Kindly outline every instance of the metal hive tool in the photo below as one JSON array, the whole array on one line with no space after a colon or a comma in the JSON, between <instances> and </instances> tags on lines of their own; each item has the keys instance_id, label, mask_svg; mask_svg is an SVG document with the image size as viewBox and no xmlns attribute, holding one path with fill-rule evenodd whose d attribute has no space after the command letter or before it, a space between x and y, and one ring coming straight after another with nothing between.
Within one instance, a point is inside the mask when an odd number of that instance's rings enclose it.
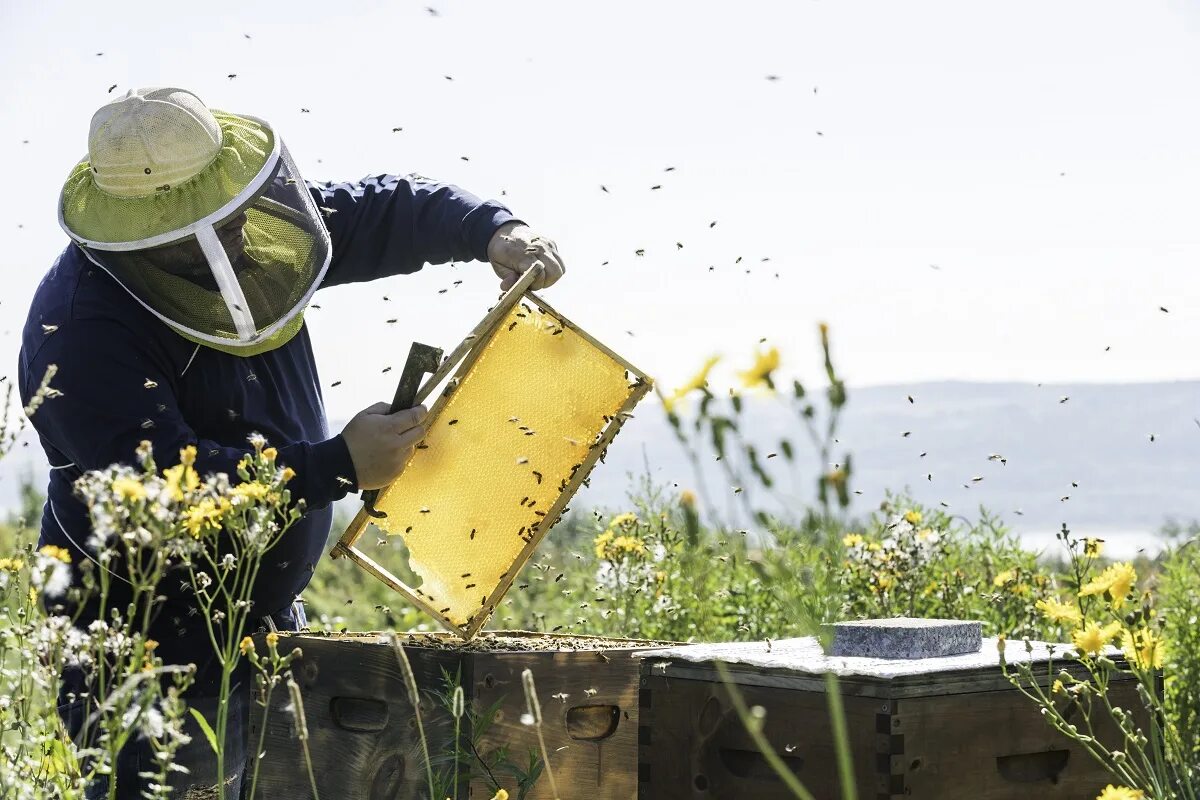
<instances>
[{"instance_id":1,"label":"metal hive tool","mask_svg":"<svg viewBox=\"0 0 1200 800\"><path fill-rule=\"evenodd\" d=\"M539 272L530 269L428 379L410 402L397 391L397 404L420 403L455 370L428 414L427 435L395 481L366 501L330 555L346 556L464 638L471 639L482 627L635 406L651 387L650 379L527 290ZM356 544L371 521L386 535L369 554ZM401 558L407 552L407 564L399 564L416 585L409 585L386 567ZM430 350L414 344L414 354Z\"/></svg>"}]
</instances>

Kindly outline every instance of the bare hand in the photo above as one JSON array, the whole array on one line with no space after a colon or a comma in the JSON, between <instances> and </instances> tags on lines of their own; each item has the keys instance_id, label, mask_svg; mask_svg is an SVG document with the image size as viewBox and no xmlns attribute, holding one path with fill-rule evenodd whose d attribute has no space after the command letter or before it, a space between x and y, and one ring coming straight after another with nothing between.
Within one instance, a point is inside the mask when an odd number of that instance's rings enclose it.
<instances>
[{"instance_id":1,"label":"bare hand","mask_svg":"<svg viewBox=\"0 0 1200 800\"><path fill-rule=\"evenodd\" d=\"M389 404L380 402L373 405L355 415L342 432L354 465L360 490L384 488L395 480L412 454L416 445L424 438L426 431L422 425L428 410L422 405L389 414Z\"/></svg>"},{"instance_id":2,"label":"bare hand","mask_svg":"<svg viewBox=\"0 0 1200 800\"><path fill-rule=\"evenodd\" d=\"M565 273L565 267L554 242L535 233L527 226L518 222L509 222L497 229L489 243L487 255L497 276L501 279L501 290L506 291L516 283L521 275L538 263L544 266L543 275L533 281L531 289L539 290L555 284Z\"/></svg>"}]
</instances>

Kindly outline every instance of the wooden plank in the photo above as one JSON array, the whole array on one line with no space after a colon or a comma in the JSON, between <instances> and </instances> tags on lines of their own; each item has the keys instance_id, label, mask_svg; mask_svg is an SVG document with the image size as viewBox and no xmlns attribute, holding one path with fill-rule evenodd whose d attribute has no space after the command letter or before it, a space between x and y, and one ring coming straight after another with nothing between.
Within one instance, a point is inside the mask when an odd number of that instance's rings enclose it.
<instances>
[{"instance_id":1,"label":"wooden plank","mask_svg":"<svg viewBox=\"0 0 1200 800\"><path fill-rule=\"evenodd\" d=\"M791 800L795 797L767 762L735 712L725 684L659 676L644 678L641 699L643 719L639 763L640 797L656 800L692 800L696 798L753 798L757 800ZM747 706L761 705L767 711L762 731L780 757L816 798L840 797L835 748L824 694L785 690L759 686L737 686ZM876 771L877 717L889 708L887 701L850 697L844 700L860 798L874 797L879 776Z\"/></svg>"},{"instance_id":2,"label":"wooden plank","mask_svg":"<svg viewBox=\"0 0 1200 800\"><path fill-rule=\"evenodd\" d=\"M638 665L627 649L585 652L482 654L472 662L472 694L484 707L500 700L502 709L488 738L491 745L504 744L514 762L527 765L529 753L540 753L536 729L520 721L527 707L520 673L527 667L533 672L543 718L543 732L561 798L606 798L633 800L637 797L636 771L638 730ZM529 800L553 800L548 779L541 779L528 796ZM480 782L472 788L473 796L491 796ZM517 796L513 780L500 781L513 798Z\"/></svg>"},{"instance_id":3,"label":"wooden plank","mask_svg":"<svg viewBox=\"0 0 1200 800\"><path fill-rule=\"evenodd\" d=\"M894 734L903 738L898 752L891 756L891 773L902 777L903 794L894 795L946 800L969 797L973 800L1023 800L1030 797L1090 800L1116 779L1080 745L1052 728L1042 716L1037 704L1011 690L899 701L892 722ZM1113 703L1131 710L1140 707L1135 684L1126 681L1110 687ZM1094 719L1098 739L1120 749L1121 736L1110 719L1098 719Z\"/></svg>"}]
</instances>

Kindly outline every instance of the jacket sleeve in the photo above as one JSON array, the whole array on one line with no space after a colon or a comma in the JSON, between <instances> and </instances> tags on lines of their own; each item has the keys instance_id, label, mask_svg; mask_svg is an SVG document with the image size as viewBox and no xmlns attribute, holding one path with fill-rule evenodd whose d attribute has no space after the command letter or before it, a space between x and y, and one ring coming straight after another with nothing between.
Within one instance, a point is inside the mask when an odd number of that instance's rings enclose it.
<instances>
[{"instance_id":1,"label":"jacket sleeve","mask_svg":"<svg viewBox=\"0 0 1200 800\"><path fill-rule=\"evenodd\" d=\"M50 364L58 366L50 386L62 394L46 399L30 418L35 430L83 471L101 469L117 462L136 466L136 448L142 440L150 440L159 469L179 463L179 450L190 444L197 448L195 468L202 476L223 471L237 484L236 464L253 448L247 443L220 443L199 437L184 420L176 398L175 374L165 353L156 352L154 345L114 320L73 320L52 334L25 370L27 384L20 388L26 403ZM356 487L357 478L345 440L339 435L321 442L268 443L277 447L279 464L291 467L297 474L289 485L293 499L304 499L309 508L324 507Z\"/></svg>"},{"instance_id":2,"label":"jacket sleeve","mask_svg":"<svg viewBox=\"0 0 1200 800\"><path fill-rule=\"evenodd\" d=\"M332 259L322 286L345 284L418 271L425 263L438 264L453 261L487 260L487 246L497 228L515 219L508 209L495 201L484 201L454 185L440 184L418 176L378 175L353 183L307 184L323 215L333 243Z\"/></svg>"}]
</instances>

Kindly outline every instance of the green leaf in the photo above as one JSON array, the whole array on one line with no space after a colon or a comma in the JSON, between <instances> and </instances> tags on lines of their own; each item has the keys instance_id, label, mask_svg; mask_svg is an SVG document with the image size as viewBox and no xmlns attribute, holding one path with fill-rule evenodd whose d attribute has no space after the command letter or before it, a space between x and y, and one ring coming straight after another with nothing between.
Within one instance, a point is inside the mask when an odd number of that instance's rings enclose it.
<instances>
[{"instance_id":1,"label":"green leaf","mask_svg":"<svg viewBox=\"0 0 1200 800\"><path fill-rule=\"evenodd\" d=\"M197 722L208 741L214 753L219 752L216 734L203 715L195 708L189 708L190 712Z\"/></svg>"}]
</instances>

